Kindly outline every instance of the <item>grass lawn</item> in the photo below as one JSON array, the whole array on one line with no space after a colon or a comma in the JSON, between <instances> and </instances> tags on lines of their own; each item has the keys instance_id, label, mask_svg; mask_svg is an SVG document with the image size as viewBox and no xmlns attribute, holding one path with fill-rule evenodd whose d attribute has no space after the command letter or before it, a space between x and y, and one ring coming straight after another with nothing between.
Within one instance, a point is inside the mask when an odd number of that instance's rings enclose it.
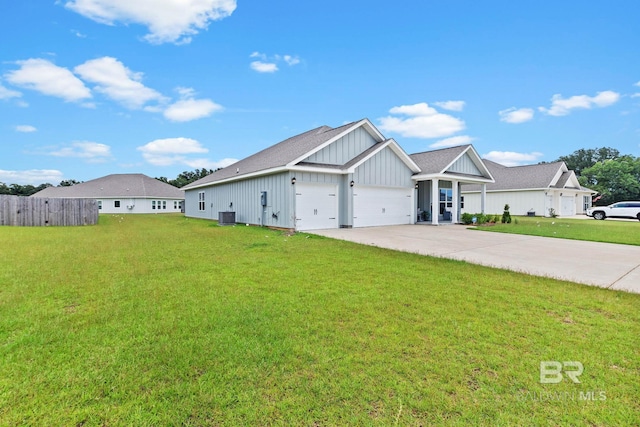
<instances>
[{"instance_id":1,"label":"grass lawn","mask_svg":"<svg viewBox=\"0 0 640 427\"><path fill-rule=\"evenodd\" d=\"M255 227L220 227L211 222L170 215L101 216L99 226L66 228L0 228L0 425L156 426L195 425L460 425L635 425L640 417L640 295L612 291L442 259L436 259L302 234L290 235ZM579 361L585 368L578 385L566 378L559 384L540 384L540 361Z\"/></svg>"},{"instance_id":2,"label":"grass lawn","mask_svg":"<svg viewBox=\"0 0 640 427\"><path fill-rule=\"evenodd\" d=\"M561 238L634 245L640 245L640 221L622 221L608 220L600 221L589 219L573 219L530 217L512 217L514 221L510 224L498 224L487 226L481 226L476 229L487 231Z\"/></svg>"}]
</instances>

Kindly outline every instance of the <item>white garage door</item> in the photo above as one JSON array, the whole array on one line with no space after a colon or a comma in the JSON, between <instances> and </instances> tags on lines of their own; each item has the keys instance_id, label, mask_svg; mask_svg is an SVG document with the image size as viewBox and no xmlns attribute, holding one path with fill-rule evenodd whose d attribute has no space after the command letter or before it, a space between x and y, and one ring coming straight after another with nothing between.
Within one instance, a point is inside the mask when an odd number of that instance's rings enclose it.
<instances>
[{"instance_id":1,"label":"white garage door","mask_svg":"<svg viewBox=\"0 0 640 427\"><path fill-rule=\"evenodd\" d=\"M575 207L576 209L575 201L575 197L573 196L562 196L561 199L561 210L560 215L563 216L571 216L575 215Z\"/></svg>"},{"instance_id":2,"label":"white garage door","mask_svg":"<svg viewBox=\"0 0 640 427\"><path fill-rule=\"evenodd\" d=\"M356 187L354 190L354 211L353 226L356 227L377 226L386 225L410 224L412 220L413 204L413 189L409 188L365 187Z\"/></svg>"},{"instance_id":3,"label":"white garage door","mask_svg":"<svg viewBox=\"0 0 640 427\"><path fill-rule=\"evenodd\" d=\"M306 230L338 228L338 207L337 186L334 184L322 184L298 183L296 186L296 229L301 231Z\"/></svg>"}]
</instances>

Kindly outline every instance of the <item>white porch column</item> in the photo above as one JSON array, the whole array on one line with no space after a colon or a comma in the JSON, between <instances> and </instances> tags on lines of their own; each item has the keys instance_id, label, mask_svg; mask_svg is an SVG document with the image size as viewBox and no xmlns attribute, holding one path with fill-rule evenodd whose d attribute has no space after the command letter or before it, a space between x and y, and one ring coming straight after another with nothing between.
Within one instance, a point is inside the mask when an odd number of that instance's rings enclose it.
<instances>
[{"instance_id":1,"label":"white porch column","mask_svg":"<svg viewBox=\"0 0 640 427\"><path fill-rule=\"evenodd\" d=\"M486 199L486 184L484 183L482 184L481 185L481 213L483 214L485 213Z\"/></svg>"},{"instance_id":2,"label":"white porch column","mask_svg":"<svg viewBox=\"0 0 640 427\"><path fill-rule=\"evenodd\" d=\"M439 209L439 179L432 179L431 200L431 220L433 225L438 225Z\"/></svg>"},{"instance_id":3,"label":"white porch column","mask_svg":"<svg viewBox=\"0 0 640 427\"><path fill-rule=\"evenodd\" d=\"M454 224L458 222L459 197L459 192L458 190L459 186L457 181L452 181L452 202L451 219L451 223Z\"/></svg>"}]
</instances>

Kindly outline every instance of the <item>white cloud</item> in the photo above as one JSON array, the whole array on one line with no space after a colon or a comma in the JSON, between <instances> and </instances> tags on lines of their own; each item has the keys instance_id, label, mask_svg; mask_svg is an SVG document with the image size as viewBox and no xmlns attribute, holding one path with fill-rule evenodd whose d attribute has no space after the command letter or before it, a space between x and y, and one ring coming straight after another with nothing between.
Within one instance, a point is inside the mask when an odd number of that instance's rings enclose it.
<instances>
[{"instance_id":1,"label":"white cloud","mask_svg":"<svg viewBox=\"0 0 640 427\"><path fill-rule=\"evenodd\" d=\"M283 58L286 63L291 66L299 64L301 62L299 58L298 57L294 57L290 55L284 55L284 57Z\"/></svg>"},{"instance_id":2,"label":"white cloud","mask_svg":"<svg viewBox=\"0 0 640 427\"><path fill-rule=\"evenodd\" d=\"M390 114L409 116L410 117L394 117L390 116L379 118L379 126L381 130L399 134L405 137L428 138L436 138L449 136L465 129L465 124L462 120L447 114L440 113L435 109L426 103L420 103L412 105L405 105L389 109Z\"/></svg>"},{"instance_id":3,"label":"white cloud","mask_svg":"<svg viewBox=\"0 0 640 427\"><path fill-rule=\"evenodd\" d=\"M208 159L201 159L185 160L183 163L191 168L202 168L211 169L215 170L219 168L223 168L235 163L239 160L238 159L230 158L225 158L218 161L212 161Z\"/></svg>"},{"instance_id":4,"label":"white cloud","mask_svg":"<svg viewBox=\"0 0 640 427\"><path fill-rule=\"evenodd\" d=\"M224 159L216 162L208 159L199 158L195 159L188 158L187 155L194 154L207 153L209 150L203 146L199 141L188 138L179 137L177 138L171 138L154 140L136 149L142 152L143 158L149 163L156 166L168 166L176 164L183 164L193 168L200 168L204 167L214 169L220 167L224 167L237 161L236 159Z\"/></svg>"},{"instance_id":5,"label":"white cloud","mask_svg":"<svg viewBox=\"0 0 640 427\"><path fill-rule=\"evenodd\" d=\"M631 98L636 98L640 97L640 93L636 93L632 95L631 94Z\"/></svg>"},{"instance_id":6,"label":"white cloud","mask_svg":"<svg viewBox=\"0 0 640 427\"><path fill-rule=\"evenodd\" d=\"M451 111L462 111L466 105L465 101L444 101L442 102L436 102L433 104L440 107L443 109Z\"/></svg>"},{"instance_id":7,"label":"white cloud","mask_svg":"<svg viewBox=\"0 0 640 427\"><path fill-rule=\"evenodd\" d=\"M14 128L17 132L28 133L36 132L37 130L37 128L33 126L29 125L18 125Z\"/></svg>"},{"instance_id":8,"label":"white cloud","mask_svg":"<svg viewBox=\"0 0 640 427\"><path fill-rule=\"evenodd\" d=\"M7 100L13 98L18 98L22 96L20 92L8 89L1 84L0 85L0 100Z\"/></svg>"},{"instance_id":9,"label":"white cloud","mask_svg":"<svg viewBox=\"0 0 640 427\"><path fill-rule=\"evenodd\" d=\"M83 79L96 84L95 90L120 103L131 109L138 109L148 102L153 101L163 101L164 97L156 91L145 86L141 83L144 73L134 72L125 67L123 63L112 57L104 57L88 61L78 66L73 70Z\"/></svg>"},{"instance_id":10,"label":"white cloud","mask_svg":"<svg viewBox=\"0 0 640 427\"><path fill-rule=\"evenodd\" d=\"M636 86L640 87L640 82L639 80L636 84L635 82L635 86Z\"/></svg>"},{"instance_id":11,"label":"white cloud","mask_svg":"<svg viewBox=\"0 0 640 427\"><path fill-rule=\"evenodd\" d=\"M179 163L183 163L186 159L185 154L206 153L209 151L196 140L188 138L179 137L177 138L171 138L155 140L137 148L138 151L141 151L145 160L150 163L157 166L167 166Z\"/></svg>"},{"instance_id":12,"label":"white cloud","mask_svg":"<svg viewBox=\"0 0 640 427\"><path fill-rule=\"evenodd\" d=\"M63 180L63 173L57 170L38 170L34 169L32 170L15 171L5 170L0 170L0 182L3 182L7 184L32 185L39 185L45 183L58 183Z\"/></svg>"},{"instance_id":13,"label":"white cloud","mask_svg":"<svg viewBox=\"0 0 640 427\"><path fill-rule=\"evenodd\" d=\"M250 63L250 68L260 73L272 73L279 71L278 64L283 62L290 66L298 65L301 61L299 57L290 55L281 55L277 54L272 56L255 51L248 56L251 58L255 58L259 59Z\"/></svg>"},{"instance_id":14,"label":"white cloud","mask_svg":"<svg viewBox=\"0 0 640 427\"><path fill-rule=\"evenodd\" d=\"M615 104L620 98L620 94L612 91L604 91L596 93L596 96L591 97L586 95L579 95L564 99L560 94L555 94L551 99L551 107L548 109L543 107L539 107L539 111L552 116L562 116L567 115L574 109L590 109L594 107L606 107Z\"/></svg>"},{"instance_id":15,"label":"white cloud","mask_svg":"<svg viewBox=\"0 0 640 427\"><path fill-rule=\"evenodd\" d=\"M207 117L216 112L222 111L223 107L209 99L194 99L195 91L191 88L180 87L176 89L182 99L169 106L164 112L164 116L169 120L179 122L184 122Z\"/></svg>"},{"instance_id":16,"label":"white cloud","mask_svg":"<svg viewBox=\"0 0 640 427\"><path fill-rule=\"evenodd\" d=\"M90 91L81 80L76 77L72 72L65 68L57 66L48 60L42 59L30 59L22 61L15 62L22 67L18 70L11 71L4 75L6 80L17 86L23 87L37 91L43 94L61 98L68 102L73 101L78 101L89 98L92 96Z\"/></svg>"},{"instance_id":17,"label":"white cloud","mask_svg":"<svg viewBox=\"0 0 640 427\"><path fill-rule=\"evenodd\" d=\"M475 139L467 135L461 135L459 136L455 136L440 140L434 143L429 146L431 148L442 148L455 146L469 144Z\"/></svg>"},{"instance_id":18,"label":"white cloud","mask_svg":"<svg viewBox=\"0 0 640 427\"><path fill-rule=\"evenodd\" d=\"M492 151L482 156L484 158L506 166L517 166L525 164L530 164L535 162L544 155L539 152L525 153L521 153L505 151Z\"/></svg>"},{"instance_id":19,"label":"white cloud","mask_svg":"<svg viewBox=\"0 0 640 427\"><path fill-rule=\"evenodd\" d=\"M156 155L163 154L182 154L207 153L208 149L202 146L200 142L190 138L179 137L175 138L157 139L137 148L140 151L144 153Z\"/></svg>"},{"instance_id":20,"label":"white cloud","mask_svg":"<svg viewBox=\"0 0 640 427\"><path fill-rule=\"evenodd\" d=\"M534 115L534 110L530 108L523 108L517 109L514 107L499 111L500 121L508 123L517 124L526 122L532 120Z\"/></svg>"},{"instance_id":21,"label":"white cloud","mask_svg":"<svg viewBox=\"0 0 640 427\"><path fill-rule=\"evenodd\" d=\"M278 71L278 66L274 63L268 63L260 61L254 61L250 63L250 67L255 71L259 72L260 73L272 73Z\"/></svg>"},{"instance_id":22,"label":"white cloud","mask_svg":"<svg viewBox=\"0 0 640 427\"><path fill-rule=\"evenodd\" d=\"M126 24L133 23L144 25L148 28L149 32L144 38L148 43L159 44L169 42L179 44L189 43L192 36L207 28L210 22L223 19L231 15L236 8L236 0L69 0L64 3L66 7L84 16L97 22L109 25L113 25L118 22Z\"/></svg>"},{"instance_id":23,"label":"white cloud","mask_svg":"<svg viewBox=\"0 0 640 427\"><path fill-rule=\"evenodd\" d=\"M57 150L49 152L48 155L59 157L81 158L93 163L97 163L106 161L111 158L111 150L109 145L88 141L77 141L79 142L74 142Z\"/></svg>"},{"instance_id":24,"label":"white cloud","mask_svg":"<svg viewBox=\"0 0 640 427\"><path fill-rule=\"evenodd\" d=\"M169 106L164 112L164 117L172 121L182 122L194 120L207 117L216 112L221 111L223 107L208 99L203 99L199 100L193 99L189 99L185 100L181 100Z\"/></svg>"}]
</instances>

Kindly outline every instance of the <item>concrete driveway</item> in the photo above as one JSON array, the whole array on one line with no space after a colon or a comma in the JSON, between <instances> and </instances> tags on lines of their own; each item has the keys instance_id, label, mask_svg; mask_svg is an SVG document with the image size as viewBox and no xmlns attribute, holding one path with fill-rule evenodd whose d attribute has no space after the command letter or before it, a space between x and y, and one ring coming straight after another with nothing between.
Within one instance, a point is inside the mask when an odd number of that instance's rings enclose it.
<instances>
[{"instance_id":1,"label":"concrete driveway","mask_svg":"<svg viewBox=\"0 0 640 427\"><path fill-rule=\"evenodd\" d=\"M521 272L533 275L544 276L612 289L640 293L640 247L636 246L580 241L479 231L460 225L440 226L418 225L391 226L345 229L315 230L313 234L396 250L452 259Z\"/></svg>"}]
</instances>

